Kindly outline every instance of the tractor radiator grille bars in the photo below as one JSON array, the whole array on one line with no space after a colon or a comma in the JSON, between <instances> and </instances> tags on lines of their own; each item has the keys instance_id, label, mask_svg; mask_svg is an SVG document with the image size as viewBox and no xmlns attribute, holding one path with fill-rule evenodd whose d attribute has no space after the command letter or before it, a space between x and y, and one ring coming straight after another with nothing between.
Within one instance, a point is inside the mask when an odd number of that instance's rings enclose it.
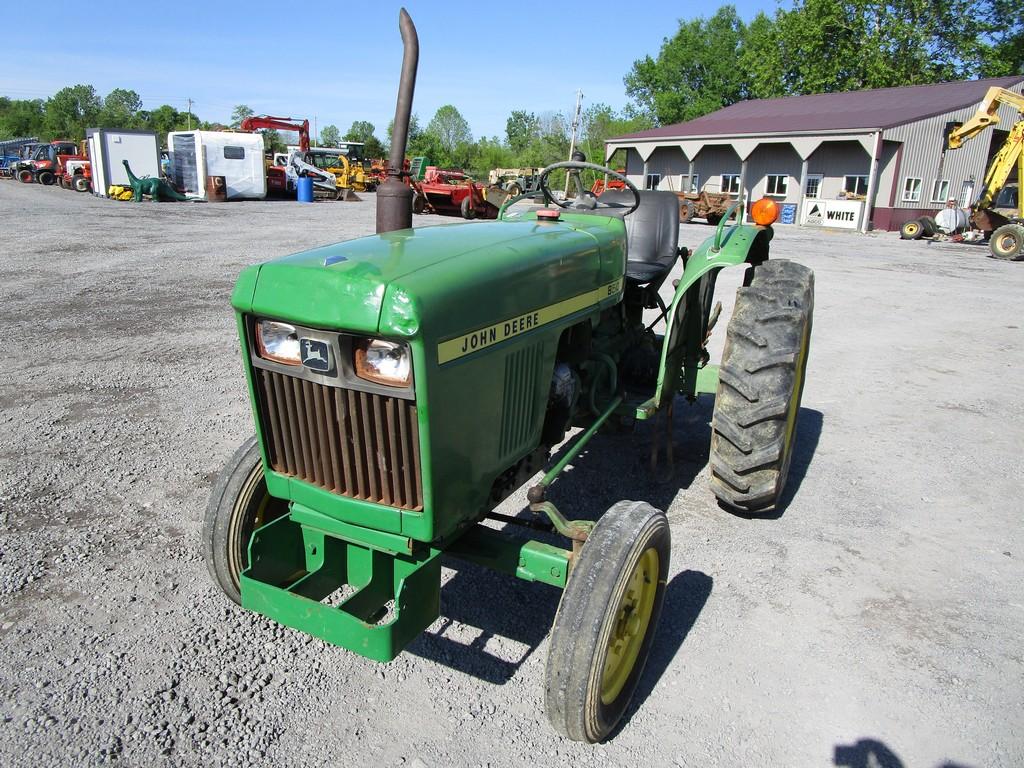
<instances>
[{"instance_id":1,"label":"tractor radiator grille bars","mask_svg":"<svg viewBox=\"0 0 1024 768\"><path fill-rule=\"evenodd\" d=\"M341 495L408 510L420 510L423 506L418 431L416 409L412 401L360 391L327 386L264 369L255 369L262 409L262 419L272 468Z\"/></svg>"}]
</instances>

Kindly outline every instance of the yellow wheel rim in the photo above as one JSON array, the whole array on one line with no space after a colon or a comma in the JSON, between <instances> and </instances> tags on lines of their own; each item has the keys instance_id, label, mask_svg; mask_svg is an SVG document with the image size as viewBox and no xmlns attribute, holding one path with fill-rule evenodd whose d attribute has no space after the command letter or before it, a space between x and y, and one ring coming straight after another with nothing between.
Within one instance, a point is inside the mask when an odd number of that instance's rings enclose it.
<instances>
[{"instance_id":1,"label":"yellow wheel rim","mask_svg":"<svg viewBox=\"0 0 1024 768\"><path fill-rule=\"evenodd\" d=\"M637 662L649 626L658 587L660 561L657 550L650 548L642 554L630 576L617 610L608 643L601 681L601 702L607 706L619 696Z\"/></svg>"},{"instance_id":2,"label":"yellow wheel rim","mask_svg":"<svg viewBox=\"0 0 1024 768\"><path fill-rule=\"evenodd\" d=\"M788 454L795 432L795 427L798 415L806 364L805 364L809 342L809 326L804 331L799 354L796 361L797 366L795 372L795 376L792 399L789 405L784 442L784 456Z\"/></svg>"}]
</instances>

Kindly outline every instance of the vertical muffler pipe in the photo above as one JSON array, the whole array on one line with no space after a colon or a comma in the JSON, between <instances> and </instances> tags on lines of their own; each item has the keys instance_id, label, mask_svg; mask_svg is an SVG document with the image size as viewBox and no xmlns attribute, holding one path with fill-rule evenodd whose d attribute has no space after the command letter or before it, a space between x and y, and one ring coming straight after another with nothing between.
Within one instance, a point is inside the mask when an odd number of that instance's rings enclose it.
<instances>
[{"instance_id":1,"label":"vertical muffler pipe","mask_svg":"<svg viewBox=\"0 0 1024 768\"><path fill-rule=\"evenodd\" d=\"M376 228L378 234L412 227L412 206L413 190L402 179L418 62L419 48L416 29L407 11L403 7L400 11L400 28L404 49L400 83L391 139L391 149L386 181L377 188Z\"/></svg>"}]
</instances>

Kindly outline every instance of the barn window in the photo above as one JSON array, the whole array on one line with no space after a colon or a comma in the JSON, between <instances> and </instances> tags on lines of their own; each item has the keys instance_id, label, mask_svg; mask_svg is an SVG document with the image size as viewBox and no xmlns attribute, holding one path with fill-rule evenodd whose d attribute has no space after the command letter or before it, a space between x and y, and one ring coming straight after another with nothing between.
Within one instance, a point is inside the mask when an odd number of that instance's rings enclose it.
<instances>
[{"instance_id":1,"label":"barn window","mask_svg":"<svg viewBox=\"0 0 1024 768\"><path fill-rule=\"evenodd\" d=\"M807 177L805 191L805 197L811 199L816 199L819 197L821 185L823 178L822 174L809 174Z\"/></svg>"},{"instance_id":2,"label":"barn window","mask_svg":"<svg viewBox=\"0 0 1024 768\"><path fill-rule=\"evenodd\" d=\"M949 197L950 185L950 180L938 179L933 184L931 199L931 202L945 203Z\"/></svg>"},{"instance_id":3,"label":"barn window","mask_svg":"<svg viewBox=\"0 0 1024 768\"><path fill-rule=\"evenodd\" d=\"M766 194L770 196L777 196L786 197L788 186L788 175L780 174L767 174Z\"/></svg>"},{"instance_id":4,"label":"barn window","mask_svg":"<svg viewBox=\"0 0 1024 768\"><path fill-rule=\"evenodd\" d=\"M661 174L657 173L648 173L646 176L645 185L645 189L650 190L656 190L661 180Z\"/></svg>"},{"instance_id":5,"label":"barn window","mask_svg":"<svg viewBox=\"0 0 1024 768\"><path fill-rule=\"evenodd\" d=\"M731 194L738 194L740 189L740 176L737 174L721 174L721 191Z\"/></svg>"},{"instance_id":6,"label":"barn window","mask_svg":"<svg viewBox=\"0 0 1024 768\"><path fill-rule=\"evenodd\" d=\"M847 196L866 196L867 193L868 179L867 175L848 175L844 177L844 191Z\"/></svg>"},{"instance_id":7,"label":"barn window","mask_svg":"<svg viewBox=\"0 0 1024 768\"><path fill-rule=\"evenodd\" d=\"M913 178L909 177L905 179L902 197L902 201L907 202L919 202L921 198L921 190L922 180L919 178Z\"/></svg>"}]
</instances>

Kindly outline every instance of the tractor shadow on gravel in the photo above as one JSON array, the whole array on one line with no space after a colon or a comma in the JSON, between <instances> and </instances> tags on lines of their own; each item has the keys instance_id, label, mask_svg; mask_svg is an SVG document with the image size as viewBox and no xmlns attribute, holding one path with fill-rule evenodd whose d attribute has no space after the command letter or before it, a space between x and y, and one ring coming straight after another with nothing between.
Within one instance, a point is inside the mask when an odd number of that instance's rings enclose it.
<instances>
[{"instance_id":1,"label":"tractor shadow on gravel","mask_svg":"<svg viewBox=\"0 0 1024 768\"><path fill-rule=\"evenodd\" d=\"M449 558L444 563L456 573L441 586L441 619L408 646L411 653L497 686L507 683L549 634L562 592L544 584L523 582L477 565ZM669 472L665 458L664 421L639 423L632 432L599 433L549 490L548 497L567 518L595 520L621 499L642 500L667 511L681 491L689 488L708 463L714 397L702 396L691 405L679 399L671 428L675 459ZM624 722L642 705L677 654L712 592L712 577L698 571L682 571L668 582L660 628L644 673ZM778 509L762 518L779 518L795 494L813 458L824 421L819 411L802 407L787 487ZM565 547L567 541L556 535L506 524L505 532ZM661 452L655 473L650 468L651 446L657 432L661 432ZM521 520L537 519L525 507L517 512ZM706 488L707 498L694 501L698 506L715 504ZM550 467L562 457L564 446L548 461Z\"/></svg>"},{"instance_id":2,"label":"tractor shadow on gravel","mask_svg":"<svg viewBox=\"0 0 1024 768\"><path fill-rule=\"evenodd\" d=\"M709 462L714 395L700 395L693 404L677 397L672 425L673 462L669 465L666 451L667 431L663 416L647 422L638 422L632 432L598 434L550 489L548 496L568 518L595 520L613 504L623 499L644 501L667 512L681 492L689 490ZM774 510L748 517L768 520L780 518L796 495L813 460L823 427L824 418L822 412L801 406L787 483L780 502ZM715 499L708 488L693 489L686 508L705 505L717 512ZM658 445L657 464L651 470L652 445ZM551 467L564 454L564 446L548 462ZM747 517L733 510L728 513Z\"/></svg>"},{"instance_id":3,"label":"tractor shadow on gravel","mask_svg":"<svg viewBox=\"0 0 1024 768\"><path fill-rule=\"evenodd\" d=\"M528 583L471 563L447 558L444 565L458 570L441 588L441 622L427 629L407 649L410 653L489 683L499 685L507 683L538 647L550 631L561 594L559 589L541 583Z\"/></svg>"},{"instance_id":4,"label":"tractor shadow on gravel","mask_svg":"<svg viewBox=\"0 0 1024 768\"><path fill-rule=\"evenodd\" d=\"M904 768L904 762L885 743L874 739L860 739L854 744L838 744L834 746L833 765L839 768ZM944 761L935 768L968 768L964 764Z\"/></svg>"}]
</instances>

